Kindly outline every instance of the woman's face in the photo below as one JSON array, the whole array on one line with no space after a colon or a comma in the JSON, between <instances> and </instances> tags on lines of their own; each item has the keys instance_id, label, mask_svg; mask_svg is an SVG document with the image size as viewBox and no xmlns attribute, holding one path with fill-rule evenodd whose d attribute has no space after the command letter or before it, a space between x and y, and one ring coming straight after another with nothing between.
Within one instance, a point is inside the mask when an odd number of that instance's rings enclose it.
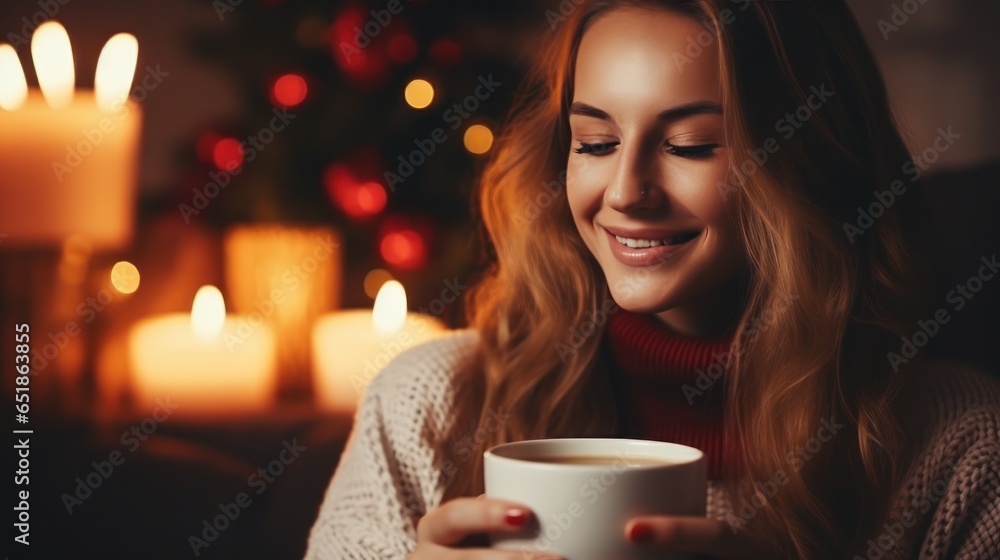
<instances>
[{"instance_id":1,"label":"woman's face","mask_svg":"<svg viewBox=\"0 0 1000 560\"><path fill-rule=\"evenodd\" d=\"M691 56L689 38L704 36L705 27L694 19L666 11L625 8L603 15L584 33L578 54L570 119L572 139L567 168L567 190L569 203L578 231L605 273L613 299L625 310L653 314L680 333L705 335L735 316L730 283L746 262L735 218L733 196L726 197L729 156L724 137L717 49L714 42L696 56Z\"/></svg>"}]
</instances>

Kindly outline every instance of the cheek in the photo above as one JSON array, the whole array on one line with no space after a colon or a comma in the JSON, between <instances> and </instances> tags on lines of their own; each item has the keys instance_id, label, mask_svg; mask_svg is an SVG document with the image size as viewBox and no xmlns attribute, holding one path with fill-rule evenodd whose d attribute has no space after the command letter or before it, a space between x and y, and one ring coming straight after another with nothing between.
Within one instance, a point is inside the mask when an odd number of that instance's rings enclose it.
<instances>
[{"instance_id":1,"label":"cheek","mask_svg":"<svg viewBox=\"0 0 1000 560\"><path fill-rule=\"evenodd\" d=\"M732 231L735 225L735 206L736 200L728 186L728 159L720 159L716 164L706 167L687 177L685 181L674 190L674 194L688 212L695 216L703 223L720 233Z\"/></svg>"},{"instance_id":2,"label":"cheek","mask_svg":"<svg viewBox=\"0 0 1000 560\"><path fill-rule=\"evenodd\" d=\"M602 182L599 176L594 172L593 166L581 158L571 157L567 165L566 183L567 199L574 219L578 226L583 227L592 222L592 218L600 209L603 196Z\"/></svg>"}]
</instances>

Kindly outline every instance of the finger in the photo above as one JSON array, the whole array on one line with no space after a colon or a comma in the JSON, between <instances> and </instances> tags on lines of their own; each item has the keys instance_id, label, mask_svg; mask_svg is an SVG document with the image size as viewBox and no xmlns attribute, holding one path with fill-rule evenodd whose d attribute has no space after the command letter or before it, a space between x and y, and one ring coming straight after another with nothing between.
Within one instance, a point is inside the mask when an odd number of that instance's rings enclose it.
<instances>
[{"instance_id":1,"label":"finger","mask_svg":"<svg viewBox=\"0 0 1000 560\"><path fill-rule=\"evenodd\" d=\"M531 519L531 510L517 503L487 498L457 498L431 511L419 521L417 529L418 541L425 541L446 546L455 544L471 534L499 531L515 532L524 528Z\"/></svg>"},{"instance_id":2,"label":"finger","mask_svg":"<svg viewBox=\"0 0 1000 560\"><path fill-rule=\"evenodd\" d=\"M729 559L747 557L749 540L741 538L738 534L731 530L728 524L715 520L702 517L662 516L635 517L625 526L626 536L631 542L672 551L701 554L706 554L720 558Z\"/></svg>"}]
</instances>

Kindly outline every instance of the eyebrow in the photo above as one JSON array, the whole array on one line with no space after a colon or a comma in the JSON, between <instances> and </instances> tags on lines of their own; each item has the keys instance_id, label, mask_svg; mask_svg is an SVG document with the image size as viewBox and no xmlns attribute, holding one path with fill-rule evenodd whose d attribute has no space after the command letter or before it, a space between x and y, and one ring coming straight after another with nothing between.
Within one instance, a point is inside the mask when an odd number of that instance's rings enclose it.
<instances>
[{"instance_id":1,"label":"eyebrow","mask_svg":"<svg viewBox=\"0 0 1000 560\"><path fill-rule=\"evenodd\" d=\"M664 122L671 122L695 115L704 114L722 114L722 109L720 105L716 103L705 101L696 101L668 109L663 111L657 115L657 120ZM569 114L576 115L586 116L608 121L613 121L609 114L602 110L587 104L580 102L575 102L570 106Z\"/></svg>"}]
</instances>

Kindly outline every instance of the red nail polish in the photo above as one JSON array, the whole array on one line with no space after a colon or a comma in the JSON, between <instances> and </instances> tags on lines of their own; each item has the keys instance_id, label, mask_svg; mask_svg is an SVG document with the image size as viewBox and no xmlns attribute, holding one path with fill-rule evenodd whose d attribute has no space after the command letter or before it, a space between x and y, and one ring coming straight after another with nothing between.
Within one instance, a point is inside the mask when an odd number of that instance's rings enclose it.
<instances>
[{"instance_id":1,"label":"red nail polish","mask_svg":"<svg viewBox=\"0 0 1000 560\"><path fill-rule=\"evenodd\" d=\"M646 523L638 522L633 525L628 533L628 537L631 542L638 543L643 543L651 541L654 535L654 532L652 526Z\"/></svg>"},{"instance_id":2,"label":"red nail polish","mask_svg":"<svg viewBox=\"0 0 1000 560\"><path fill-rule=\"evenodd\" d=\"M510 509L506 511L504 519L507 524L516 527L522 527L528 522L528 515L524 510L516 509Z\"/></svg>"}]
</instances>

